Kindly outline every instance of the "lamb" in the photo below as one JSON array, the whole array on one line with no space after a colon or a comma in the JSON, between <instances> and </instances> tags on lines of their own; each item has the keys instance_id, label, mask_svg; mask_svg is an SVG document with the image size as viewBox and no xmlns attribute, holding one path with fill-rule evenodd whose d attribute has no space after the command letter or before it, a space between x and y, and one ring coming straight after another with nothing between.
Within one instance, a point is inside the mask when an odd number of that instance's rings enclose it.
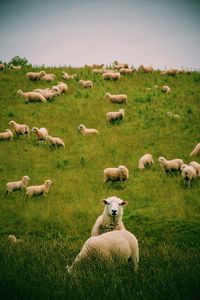
<instances>
[{"instance_id":1,"label":"lamb","mask_svg":"<svg viewBox=\"0 0 200 300\"><path fill-rule=\"evenodd\" d=\"M30 131L35 133L38 140L46 140L46 138L48 134L48 133L47 129L43 127L41 128L34 127L31 129L32 130Z\"/></svg>"},{"instance_id":2,"label":"lamb","mask_svg":"<svg viewBox=\"0 0 200 300\"><path fill-rule=\"evenodd\" d=\"M80 85L84 88L92 88L93 86L93 84L91 80L79 80L79 85Z\"/></svg>"},{"instance_id":3,"label":"lamb","mask_svg":"<svg viewBox=\"0 0 200 300\"><path fill-rule=\"evenodd\" d=\"M99 131L93 128L87 128L82 124L80 124L78 128L78 129L82 135L86 135L97 134L99 133Z\"/></svg>"},{"instance_id":4,"label":"lamb","mask_svg":"<svg viewBox=\"0 0 200 300\"><path fill-rule=\"evenodd\" d=\"M189 166L192 166L195 170L198 177L200 177L200 164L198 162L194 161L193 161L189 163Z\"/></svg>"},{"instance_id":5,"label":"lamb","mask_svg":"<svg viewBox=\"0 0 200 300\"><path fill-rule=\"evenodd\" d=\"M45 197L48 193L51 185L52 185L52 181L50 180L46 180L43 185L34 186L30 186L26 188L26 195L29 199L30 198L35 195L38 195L43 194Z\"/></svg>"},{"instance_id":6,"label":"lamb","mask_svg":"<svg viewBox=\"0 0 200 300\"><path fill-rule=\"evenodd\" d=\"M163 86L162 86L161 90L162 92L167 94L171 93L171 88L169 86L165 85Z\"/></svg>"},{"instance_id":7,"label":"lamb","mask_svg":"<svg viewBox=\"0 0 200 300\"><path fill-rule=\"evenodd\" d=\"M153 158L151 154L146 154L139 159L139 163L138 168L141 169L141 170L146 168L147 167L151 167L154 163L154 162Z\"/></svg>"},{"instance_id":8,"label":"lamb","mask_svg":"<svg viewBox=\"0 0 200 300\"><path fill-rule=\"evenodd\" d=\"M10 65L10 69L19 70L23 69L22 68L21 65L16 66L12 64Z\"/></svg>"},{"instance_id":9,"label":"lamb","mask_svg":"<svg viewBox=\"0 0 200 300\"><path fill-rule=\"evenodd\" d=\"M18 135L22 135L27 134L28 138L30 138L30 131L28 125L23 124L19 124L17 123L13 120L12 119L9 123L10 126L12 131L14 131L12 132Z\"/></svg>"},{"instance_id":10,"label":"lamb","mask_svg":"<svg viewBox=\"0 0 200 300\"><path fill-rule=\"evenodd\" d=\"M39 93L43 96L44 96L46 100L51 100L59 94L60 93L54 90L52 90L48 88L45 89L35 89L34 92L38 92Z\"/></svg>"},{"instance_id":11,"label":"lamb","mask_svg":"<svg viewBox=\"0 0 200 300\"><path fill-rule=\"evenodd\" d=\"M125 181L129 178L129 172L127 168L125 166L121 165L120 166L113 168L108 168L104 169L103 173L104 179L104 183L108 182L109 181L115 182L118 181L124 182Z\"/></svg>"},{"instance_id":12,"label":"lamb","mask_svg":"<svg viewBox=\"0 0 200 300\"><path fill-rule=\"evenodd\" d=\"M27 78L31 80L39 80L47 73L45 71L42 71L38 72L28 72L26 75Z\"/></svg>"},{"instance_id":13,"label":"lamb","mask_svg":"<svg viewBox=\"0 0 200 300\"><path fill-rule=\"evenodd\" d=\"M127 104L127 96L126 94L122 94L112 95L110 93L106 93L105 96L106 97L110 100L111 103L121 103L119 104L123 103Z\"/></svg>"},{"instance_id":14,"label":"lamb","mask_svg":"<svg viewBox=\"0 0 200 300\"><path fill-rule=\"evenodd\" d=\"M181 167L181 171L182 179L184 180L184 184L188 184L188 187L190 187L190 183L195 177L196 179L197 174L195 169L193 167L186 164L183 164Z\"/></svg>"},{"instance_id":15,"label":"lamb","mask_svg":"<svg viewBox=\"0 0 200 300\"><path fill-rule=\"evenodd\" d=\"M116 65L120 65L124 67L122 68L128 68L128 64L127 63L123 63L116 61L114 61L113 64Z\"/></svg>"},{"instance_id":16,"label":"lamb","mask_svg":"<svg viewBox=\"0 0 200 300\"><path fill-rule=\"evenodd\" d=\"M68 89L68 88L67 84L62 82L58 82L57 86L58 88L60 93L63 93L67 91Z\"/></svg>"},{"instance_id":17,"label":"lamb","mask_svg":"<svg viewBox=\"0 0 200 300\"><path fill-rule=\"evenodd\" d=\"M109 231L118 230L125 230L125 227L122 220L123 210L123 206L127 205L129 203L126 201L124 201L119 198L115 196L106 199L102 199L105 206L103 213L103 214L98 217L93 227L91 232L91 236L96 236Z\"/></svg>"},{"instance_id":18,"label":"lamb","mask_svg":"<svg viewBox=\"0 0 200 300\"><path fill-rule=\"evenodd\" d=\"M64 80L68 80L77 78L77 74L74 74L70 75L67 73L63 71L62 72L62 77Z\"/></svg>"},{"instance_id":19,"label":"lamb","mask_svg":"<svg viewBox=\"0 0 200 300\"><path fill-rule=\"evenodd\" d=\"M190 156L195 156L200 154L200 143L198 143L192 151L189 156L192 157Z\"/></svg>"},{"instance_id":20,"label":"lamb","mask_svg":"<svg viewBox=\"0 0 200 300\"><path fill-rule=\"evenodd\" d=\"M136 69L130 68L122 68L119 70L120 74L127 75L128 75L132 74L135 70Z\"/></svg>"},{"instance_id":21,"label":"lamb","mask_svg":"<svg viewBox=\"0 0 200 300\"><path fill-rule=\"evenodd\" d=\"M37 92L23 92L22 90L18 90L17 94L18 94L24 97L25 99L25 101L26 103L31 102L39 102L46 103L47 101L45 97L39 93Z\"/></svg>"},{"instance_id":22,"label":"lamb","mask_svg":"<svg viewBox=\"0 0 200 300\"><path fill-rule=\"evenodd\" d=\"M6 129L5 132L1 132L0 135L0 140L12 140L13 136L13 134L11 130L10 129Z\"/></svg>"},{"instance_id":23,"label":"lamb","mask_svg":"<svg viewBox=\"0 0 200 300\"><path fill-rule=\"evenodd\" d=\"M179 171L184 162L182 161L184 160L180 159L167 160L163 157L159 157L158 162L159 162L162 169L164 173L172 171Z\"/></svg>"},{"instance_id":24,"label":"lamb","mask_svg":"<svg viewBox=\"0 0 200 300\"><path fill-rule=\"evenodd\" d=\"M121 76L119 72L114 72L110 71L112 72L104 72L102 75L103 79L110 80L118 80L122 77Z\"/></svg>"},{"instance_id":25,"label":"lamb","mask_svg":"<svg viewBox=\"0 0 200 300\"><path fill-rule=\"evenodd\" d=\"M11 182L8 182L6 185L6 194L10 193L17 190L21 190L25 189L27 185L29 180L30 180L29 176L26 175L25 177L24 175L20 181Z\"/></svg>"},{"instance_id":26,"label":"lamb","mask_svg":"<svg viewBox=\"0 0 200 300\"><path fill-rule=\"evenodd\" d=\"M116 261L121 263L125 263L129 264L135 272L137 271L139 262L139 250L137 238L133 234L126 230L117 230L115 231L107 232L97 236L90 237L84 244L80 252L77 256L75 260L70 267L68 265L68 273L72 274L78 270L82 262L87 262L87 266L90 266L89 262L94 259L94 257L102 259L105 263L109 262L113 264Z\"/></svg>"},{"instance_id":27,"label":"lamb","mask_svg":"<svg viewBox=\"0 0 200 300\"><path fill-rule=\"evenodd\" d=\"M106 115L107 123L109 124L113 122L113 121L120 120L124 119L125 114L125 110L124 109L120 109L116 112L108 112Z\"/></svg>"},{"instance_id":28,"label":"lamb","mask_svg":"<svg viewBox=\"0 0 200 300\"><path fill-rule=\"evenodd\" d=\"M146 73L152 73L153 71L153 67L151 66L146 66L140 65L138 69L138 70L143 72Z\"/></svg>"},{"instance_id":29,"label":"lamb","mask_svg":"<svg viewBox=\"0 0 200 300\"><path fill-rule=\"evenodd\" d=\"M57 137L53 137L49 135L47 135L46 138L47 143L51 146L56 147L61 147L65 148L65 146L64 142L61 138Z\"/></svg>"},{"instance_id":30,"label":"lamb","mask_svg":"<svg viewBox=\"0 0 200 300\"><path fill-rule=\"evenodd\" d=\"M55 80L55 74L46 74L42 76L41 79L41 80L49 82Z\"/></svg>"}]
</instances>

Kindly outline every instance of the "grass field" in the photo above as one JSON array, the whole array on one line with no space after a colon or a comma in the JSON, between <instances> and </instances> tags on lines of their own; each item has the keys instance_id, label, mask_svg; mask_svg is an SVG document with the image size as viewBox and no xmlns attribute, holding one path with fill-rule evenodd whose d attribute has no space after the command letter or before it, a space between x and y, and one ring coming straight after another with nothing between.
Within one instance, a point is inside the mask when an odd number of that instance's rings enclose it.
<instances>
[{"instance_id":1,"label":"grass field","mask_svg":"<svg viewBox=\"0 0 200 300\"><path fill-rule=\"evenodd\" d=\"M200 266L199 261L200 239L200 180L196 179L188 189L183 183L179 174L164 175L157 161L159 155L170 159L180 157L187 163L194 159L200 163L200 157L189 158L189 154L196 144L200 142L200 105L200 73L182 74L173 77L161 76L157 71L151 74L136 73L130 76L123 76L119 82L102 81L101 75L93 75L89 69L57 68L47 68L45 71L57 74L54 83L30 82L25 75L29 68L20 71L6 70L0 73L0 133L6 129L10 120L33 127L46 127L52 136L58 136L65 141L65 149L52 150L47 144L39 146L33 133L29 141L26 136L15 137L12 141L0 141L0 281L1 299L193 299L198 299L200 292ZM66 269L67 264L71 264L85 241L90 235L91 229L97 217L104 210L101 199L115 195L128 202L123 217L126 228L138 238L140 249L140 266L138 274L133 274L124 266L100 266L91 262L91 269L86 266L80 276L69 278ZM41 103L25 104L24 99L16 94L17 90L30 91L36 88L50 87L61 81L61 70L77 74L79 78L68 82L68 92L45 104ZM30 177L29 185L41 184L48 178L54 182L47 197L40 196L27 200L24 193L19 190L5 197L5 186L8 181L18 180L26 174ZM130 177L124 187L119 183L103 185L103 169L124 164L129 169ZM107 126L105 115L108 111L115 111L119 108L125 108L125 120ZM104 96L107 91L114 94L123 93L128 94L128 105L115 105L110 103ZM150 170L138 171L138 159L146 153L151 153L156 163ZM77 130L79 124L98 129L100 133L96 136L81 136ZM78 79L92 79L94 86L91 90L81 88L78 84ZM8 234L14 234L24 242L11 246L7 239ZM160 87L165 84L169 85L173 91L168 95L160 93ZM180 120L174 120L165 114L169 111L180 115ZM147 87L152 87L152 91L145 91ZM159 89L153 89L154 85L158 85Z\"/></svg>"}]
</instances>

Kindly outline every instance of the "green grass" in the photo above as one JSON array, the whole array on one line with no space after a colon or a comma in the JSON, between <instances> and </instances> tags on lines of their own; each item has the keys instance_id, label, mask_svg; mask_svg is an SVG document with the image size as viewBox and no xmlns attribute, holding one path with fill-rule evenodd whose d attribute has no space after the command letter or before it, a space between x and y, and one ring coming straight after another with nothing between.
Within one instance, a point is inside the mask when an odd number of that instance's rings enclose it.
<instances>
[{"instance_id":1,"label":"green grass","mask_svg":"<svg viewBox=\"0 0 200 300\"><path fill-rule=\"evenodd\" d=\"M45 71L56 74L56 79L53 83L31 82L24 77L29 68L20 71L8 70L0 72L0 133L9 127L8 123L12 119L19 123L40 127L46 127L50 135L61 137L65 143L65 149L54 150L45 145L39 146L33 134L30 141L24 136L16 137L10 142L0 142L0 271L0 279L1 299L163 299L198 299L199 289L200 211L200 181L196 178L189 189L184 186L180 175L164 175L157 161L158 156L164 156L169 159L180 157L187 163L191 161L188 155L199 140L200 125L199 120L200 110L199 106L200 96L199 73L184 74L173 77L160 76L158 72L151 74L136 73L130 76L123 76L119 82L111 82L103 81L100 75L92 75L89 69L57 68L49 68ZM91 229L98 215L103 212L102 199L113 195L129 201L124 210L124 223L127 229L136 235L139 241L140 251L140 266L138 274L134 275L126 266L102 266L98 261L82 268L82 272L75 278L69 278L66 269L67 264L71 264L85 241L90 235ZM35 88L50 87L60 81L62 69L77 74L79 78L68 83L69 88L68 92L45 104L39 103L25 104L24 99L16 94L17 90L30 91ZM30 185L40 184L48 178L54 182L47 197L40 196L27 200L23 192L18 191L5 197L5 188L6 182L20 179L24 174L30 177ZM119 183L103 185L103 168L114 167L122 164L129 168L130 178L124 187ZM125 120L108 126L104 115L109 111L114 111L125 107ZM128 97L128 105L113 105L105 97L105 92L116 93L126 93ZM153 168L142 171L138 170L138 160L144 153L151 153L155 161ZM99 136L82 136L76 131L80 123L99 130ZM169 85L173 92L169 95L162 94L158 88L147 92L146 88L156 85L160 87L165 84ZM84 90L78 84L79 79L93 79L94 89ZM11 246L6 239L9 234L13 234L22 239L23 243ZM165 114L170 111L181 116L180 120L172 120ZM200 157L193 159L200 162Z\"/></svg>"}]
</instances>

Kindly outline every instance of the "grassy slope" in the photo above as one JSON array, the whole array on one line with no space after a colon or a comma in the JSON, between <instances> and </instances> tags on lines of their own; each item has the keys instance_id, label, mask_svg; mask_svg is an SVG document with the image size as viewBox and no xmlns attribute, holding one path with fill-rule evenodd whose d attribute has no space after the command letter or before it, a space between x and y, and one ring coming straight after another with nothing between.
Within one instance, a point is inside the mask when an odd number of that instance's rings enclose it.
<instances>
[{"instance_id":1,"label":"grassy slope","mask_svg":"<svg viewBox=\"0 0 200 300\"><path fill-rule=\"evenodd\" d=\"M68 69L69 72L77 72L79 79L93 79L94 86L93 90L82 90L76 80L68 83L69 91L65 94L46 104L25 104L23 99L15 94L18 89L28 91L38 87L49 87L60 80L61 68L47 69L57 75L54 83L30 82L25 77L26 70L18 71L6 71L0 73L0 132L7 128L11 119L30 126L47 127L51 135L61 137L65 142L65 150L52 150L46 146L38 146L34 135L29 142L26 137L14 138L12 142L0 142L0 194L1 200L0 224L2 264L8 271L3 276L4 282L10 275L9 267L14 249L7 248L6 235L13 233L27 241L26 245L17 248L18 255L25 258L15 264L14 279L20 264L24 268L27 248L33 256L32 264L36 256L35 252L40 249L35 269L41 274L38 268L42 259L56 281L55 286L62 286L61 290L65 295L64 280L65 269L61 265L72 261L83 243L89 237L91 228L96 218L102 211L101 199L115 194L130 203L124 210L124 222L127 228L137 236L141 246L141 268L135 296L141 299L161 297L159 292L167 297L168 293L162 290L167 277L171 293L176 298L186 298L186 291L178 292L178 284L172 284L177 275L172 266L177 261L187 269L190 264L190 276L185 278L183 270L178 268L178 278L184 278L183 285L190 286L190 298L196 294L192 287L198 286L194 281L199 271L191 266L196 266L199 240L199 192L200 184L198 179L192 183L190 190L184 187L179 176L164 176L157 162L158 156L164 156L170 159L177 157L183 158L186 163L190 161L188 155L199 140L199 126L200 77L198 73L173 77L162 77L156 72L152 74L134 74L130 77L125 76L118 82L104 82L99 75L92 76L90 70L80 69ZM45 200L42 196L27 201L19 191L5 198L4 193L6 182L16 180L24 175L30 175L30 185L42 183L46 179L53 179L53 186ZM124 105L113 105L104 98L105 92L118 93L126 93L128 97L125 120L120 124L106 125L105 116L106 112L116 110ZM102 186L102 172L104 168L120 165L126 165L130 172L130 178L123 190L119 184ZM137 169L138 160L144 153L151 153L156 161L154 168L142 172ZM78 134L76 129L81 122L88 127L97 128L100 132L99 136L84 137ZM170 95L161 94L160 90L145 91L145 87L151 87L156 84L160 86L167 83L173 91ZM49 262L44 259L47 248L49 249L48 260L54 259L58 266L52 271ZM168 110L180 115L181 119L176 121L165 116ZM158 252L159 256L157 265L152 265L151 257L156 257ZM59 245L57 254L53 254L56 247L52 245L52 238ZM22 293L27 283L23 278L20 283ZM169 263L169 273L163 266L163 260ZM152 285L152 278L155 283L149 296L150 280ZM153 279L148 265L157 275ZM123 296L134 293L125 289ZM193 248L194 254L191 259L189 255ZM56 269L61 269L58 277ZM49 283L53 279L48 277ZM200 162L200 158L194 159ZM30 278L34 277L27 273Z\"/></svg>"}]
</instances>

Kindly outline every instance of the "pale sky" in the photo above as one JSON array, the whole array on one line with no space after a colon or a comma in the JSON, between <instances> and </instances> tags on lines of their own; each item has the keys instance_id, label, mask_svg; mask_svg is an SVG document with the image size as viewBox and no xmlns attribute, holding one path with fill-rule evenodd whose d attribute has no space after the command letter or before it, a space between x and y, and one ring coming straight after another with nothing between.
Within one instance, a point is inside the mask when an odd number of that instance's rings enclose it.
<instances>
[{"instance_id":1,"label":"pale sky","mask_svg":"<svg viewBox=\"0 0 200 300\"><path fill-rule=\"evenodd\" d=\"M156 68L183 67L200 68L200 1L196 0L32 0L8 0L0 3L0 60L8 62L12 57L17 55L27 58L30 63L37 65L57 66L62 65L82 66L86 64L101 63L109 64L116 60L128 63L135 66L143 65L151 65Z\"/></svg>"}]
</instances>

